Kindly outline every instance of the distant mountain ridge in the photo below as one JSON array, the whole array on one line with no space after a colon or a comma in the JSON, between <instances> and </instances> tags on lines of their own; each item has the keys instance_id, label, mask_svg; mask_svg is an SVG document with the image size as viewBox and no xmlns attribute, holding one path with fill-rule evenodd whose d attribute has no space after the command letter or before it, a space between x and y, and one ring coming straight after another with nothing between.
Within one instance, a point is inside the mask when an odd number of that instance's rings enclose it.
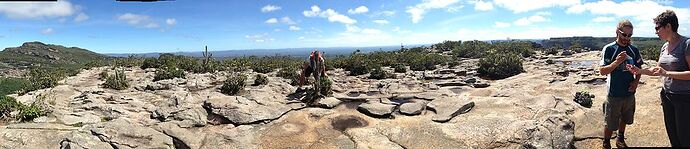
<instances>
[{"instance_id":1,"label":"distant mountain ridge","mask_svg":"<svg viewBox=\"0 0 690 149\"><path fill-rule=\"evenodd\" d=\"M371 47L329 47L323 48L319 47L299 48L268 49L256 49L238 50L234 50L214 51L210 50L208 51L214 55L212 56L218 58L237 57L260 56L273 56L277 55L284 56L304 56L315 49L324 52L326 56L348 55L357 50L363 52L386 51L390 51L399 50L402 46L373 46ZM161 53L151 52L153 53L138 53L104 54L106 55L116 57L126 57L131 55L147 57L158 57ZM198 52L175 52L172 54L180 55L196 57L202 57L202 52L201 50ZM423 46L429 47L432 44L418 44L414 45L409 45L403 46L406 48L418 47Z\"/></svg>"}]
</instances>

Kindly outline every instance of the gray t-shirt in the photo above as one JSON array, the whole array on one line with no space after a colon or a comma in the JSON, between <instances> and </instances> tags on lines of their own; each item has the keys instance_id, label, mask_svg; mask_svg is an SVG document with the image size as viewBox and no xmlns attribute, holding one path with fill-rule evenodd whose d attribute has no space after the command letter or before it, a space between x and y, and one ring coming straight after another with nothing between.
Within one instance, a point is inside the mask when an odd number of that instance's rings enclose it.
<instances>
[{"instance_id":1,"label":"gray t-shirt","mask_svg":"<svg viewBox=\"0 0 690 149\"><path fill-rule=\"evenodd\" d=\"M664 44L661 50L659 60L659 65L664 69L668 71L690 71L685 56L690 56L690 48L687 47L690 45L690 40L686 37L681 37L681 41L671 52L673 53L669 54L666 49L669 45L668 41ZM675 94L690 94L690 80L683 80L675 79L668 77L662 77L664 84L663 89L667 92Z\"/></svg>"}]
</instances>

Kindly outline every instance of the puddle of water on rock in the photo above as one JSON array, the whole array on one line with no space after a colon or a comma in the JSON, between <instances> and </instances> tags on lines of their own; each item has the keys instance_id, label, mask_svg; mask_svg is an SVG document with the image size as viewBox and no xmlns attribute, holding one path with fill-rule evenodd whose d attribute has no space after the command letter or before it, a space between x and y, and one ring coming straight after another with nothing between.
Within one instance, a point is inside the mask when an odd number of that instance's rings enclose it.
<instances>
[{"instance_id":1,"label":"puddle of water on rock","mask_svg":"<svg viewBox=\"0 0 690 149\"><path fill-rule=\"evenodd\" d=\"M379 95L380 93L377 91L370 91L365 94L369 96Z\"/></svg>"},{"instance_id":2,"label":"puddle of water on rock","mask_svg":"<svg viewBox=\"0 0 690 149\"><path fill-rule=\"evenodd\" d=\"M352 101L351 102L347 102L343 103L346 109L357 109L360 104L364 103L365 102Z\"/></svg>"},{"instance_id":3,"label":"puddle of water on rock","mask_svg":"<svg viewBox=\"0 0 690 149\"><path fill-rule=\"evenodd\" d=\"M349 128L356 128L363 127L368 125L368 122L362 118L351 115L342 115L344 116L340 116L333 118L332 122L331 120L331 125L335 130L344 131Z\"/></svg>"},{"instance_id":4,"label":"puddle of water on rock","mask_svg":"<svg viewBox=\"0 0 690 149\"><path fill-rule=\"evenodd\" d=\"M449 90L456 94L462 94L460 93L464 92L462 87L457 87L453 88L450 88Z\"/></svg>"},{"instance_id":5,"label":"puddle of water on rock","mask_svg":"<svg viewBox=\"0 0 690 149\"><path fill-rule=\"evenodd\" d=\"M576 68L582 67L589 68L593 66L596 62L595 60L578 60L574 61L556 61L555 64L560 65L565 65L569 67Z\"/></svg>"},{"instance_id":6,"label":"puddle of water on rock","mask_svg":"<svg viewBox=\"0 0 690 149\"><path fill-rule=\"evenodd\" d=\"M349 92L348 91L347 96L352 97L357 97L361 95L361 93L357 92Z\"/></svg>"}]
</instances>

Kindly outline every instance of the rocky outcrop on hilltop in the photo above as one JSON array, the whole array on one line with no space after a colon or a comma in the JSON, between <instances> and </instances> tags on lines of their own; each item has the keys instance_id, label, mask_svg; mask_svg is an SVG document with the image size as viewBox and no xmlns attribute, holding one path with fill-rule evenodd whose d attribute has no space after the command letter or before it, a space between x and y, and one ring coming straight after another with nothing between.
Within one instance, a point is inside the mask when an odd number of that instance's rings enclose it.
<instances>
[{"instance_id":1,"label":"rocky outcrop on hilltop","mask_svg":"<svg viewBox=\"0 0 690 149\"><path fill-rule=\"evenodd\" d=\"M318 99L314 107L302 102L303 95L285 79L268 74L268 85L246 86L242 94L231 96L220 93L219 88L229 73L225 72L198 74L187 74L186 79L175 79L152 81L155 71L151 69L128 68L124 71L131 86L124 90L105 89L99 85L105 82L97 78L101 71L112 71L109 67L93 68L63 80L56 87L34 91L22 96L11 95L23 104L40 103L45 105L52 111L49 115L35 119L31 122L13 123L0 127L1 148L498 148L547 148L596 147L603 126L600 106L606 96L595 96L592 108L582 107L570 98L579 90L588 90L597 95L603 95L605 85L581 80L600 78L592 67L597 57L597 51L560 58L541 57L529 59L525 62L525 72L502 80L485 80L476 75L476 59L463 60L459 66L428 71L409 71L405 73L394 73L395 79L370 80L365 76L347 76L345 71L338 69L328 72L333 84L334 96ZM636 119L636 124L651 126L632 125L628 134L630 145L636 145L635 140L653 140L642 134L657 134L661 132L643 130L657 126L647 123L654 120ZM638 99L653 97L644 93L654 91L659 87L656 78L642 78L646 83L640 86ZM659 116L659 110L649 106L652 101L640 100L636 116ZM656 139L645 146L663 146L664 140ZM246 84L251 84L255 78L249 77ZM248 76L255 76L253 72L247 71ZM549 59L553 64L547 65Z\"/></svg>"}]
</instances>

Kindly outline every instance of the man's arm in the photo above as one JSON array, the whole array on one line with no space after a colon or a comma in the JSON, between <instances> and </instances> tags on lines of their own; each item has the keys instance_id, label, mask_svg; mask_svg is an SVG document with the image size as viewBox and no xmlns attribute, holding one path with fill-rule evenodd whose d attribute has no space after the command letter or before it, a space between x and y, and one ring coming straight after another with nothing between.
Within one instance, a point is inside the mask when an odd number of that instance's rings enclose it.
<instances>
[{"instance_id":1,"label":"man's arm","mask_svg":"<svg viewBox=\"0 0 690 149\"><path fill-rule=\"evenodd\" d=\"M608 65L603 66L599 68L599 71L601 75L606 75L610 74L613 70L625 60L626 56L627 56L625 51L624 51L620 53L619 53L615 60ZM605 56L604 54L603 56Z\"/></svg>"}]
</instances>

